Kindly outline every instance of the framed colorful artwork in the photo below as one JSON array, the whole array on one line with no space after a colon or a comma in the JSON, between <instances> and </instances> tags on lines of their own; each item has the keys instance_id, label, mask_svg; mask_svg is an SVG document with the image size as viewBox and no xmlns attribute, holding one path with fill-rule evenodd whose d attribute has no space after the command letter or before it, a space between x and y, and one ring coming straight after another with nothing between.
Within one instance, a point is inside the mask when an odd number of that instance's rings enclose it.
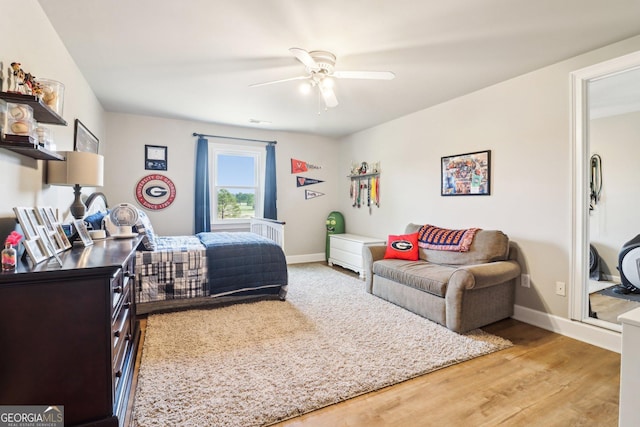
<instances>
[{"instance_id":1,"label":"framed colorful artwork","mask_svg":"<svg viewBox=\"0 0 640 427\"><path fill-rule=\"evenodd\" d=\"M477 152L454 155L441 158L441 196L486 195L490 195L491 171L491 150L486 150Z\"/></svg>"}]
</instances>

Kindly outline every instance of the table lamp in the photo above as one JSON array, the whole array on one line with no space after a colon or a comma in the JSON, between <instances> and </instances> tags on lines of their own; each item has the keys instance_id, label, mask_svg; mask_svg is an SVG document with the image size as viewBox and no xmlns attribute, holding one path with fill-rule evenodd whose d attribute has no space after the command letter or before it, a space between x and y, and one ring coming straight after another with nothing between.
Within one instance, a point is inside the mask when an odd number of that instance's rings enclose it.
<instances>
[{"instance_id":1,"label":"table lamp","mask_svg":"<svg viewBox=\"0 0 640 427\"><path fill-rule=\"evenodd\" d=\"M56 185L73 186L75 196L74 201L70 207L70 211L72 216L77 219L83 218L87 209L81 199L81 186L96 187L103 186L104 157L95 153L72 151L58 152L66 157L64 161L48 161L48 175L47 182L51 185Z\"/></svg>"}]
</instances>

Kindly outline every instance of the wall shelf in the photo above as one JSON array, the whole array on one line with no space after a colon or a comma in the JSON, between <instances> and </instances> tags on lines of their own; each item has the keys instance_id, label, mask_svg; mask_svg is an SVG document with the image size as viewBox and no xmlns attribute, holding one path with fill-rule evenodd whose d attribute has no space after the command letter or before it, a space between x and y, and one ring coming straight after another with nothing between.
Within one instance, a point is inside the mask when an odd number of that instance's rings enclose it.
<instances>
[{"instance_id":1,"label":"wall shelf","mask_svg":"<svg viewBox=\"0 0 640 427\"><path fill-rule=\"evenodd\" d=\"M39 145L37 141L32 137L27 135L23 136L19 135L6 134L0 137L0 148L6 149L32 158L44 160L55 160L59 161L64 160L63 156L47 149ZM67 122L59 115L49 107L39 98L35 96L16 93L0 92L0 98L7 102L29 105L33 110L35 120L41 124L67 125Z\"/></svg>"},{"instance_id":2,"label":"wall shelf","mask_svg":"<svg viewBox=\"0 0 640 427\"><path fill-rule=\"evenodd\" d=\"M48 150L43 147L38 145L36 141L30 136L6 135L6 139L0 140L0 148L6 149L32 158L44 160L55 160L60 161L65 160L64 156Z\"/></svg>"},{"instance_id":3,"label":"wall shelf","mask_svg":"<svg viewBox=\"0 0 640 427\"><path fill-rule=\"evenodd\" d=\"M39 98L35 96L16 93L0 92L0 98L8 102L29 105L33 110L36 121L43 124L67 125L67 123L64 119L48 106Z\"/></svg>"},{"instance_id":4,"label":"wall shelf","mask_svg":"<svg viewBox=\"0 0 640 427\"><path fill-rule=\"evenodd\" d=\"M371 173L354 175L348 175L347 177L351 179L352 180L371 177L376 177L380 175L379 171L375 173Z\"/></svg>"}]
</instances>

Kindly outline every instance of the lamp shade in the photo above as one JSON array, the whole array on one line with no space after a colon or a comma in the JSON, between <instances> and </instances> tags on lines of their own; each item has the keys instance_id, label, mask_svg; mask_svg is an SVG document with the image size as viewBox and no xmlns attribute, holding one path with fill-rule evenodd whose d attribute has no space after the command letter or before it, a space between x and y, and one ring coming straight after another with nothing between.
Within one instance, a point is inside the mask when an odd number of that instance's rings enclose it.
<instances>
[{"instance_id":1,"label":"lamp shade","mask_svg":"<svg viewBox=\"0 0 640 427\"><path fill-rule=\"evenodd\" d=\"M73 151L61 152L65 157L65 161L52 161L48 162L48 175L47 180L48 184L57 185L62 185L99 186L103 186L104 157L94 153Z\"/></svg>"}]
</instances>

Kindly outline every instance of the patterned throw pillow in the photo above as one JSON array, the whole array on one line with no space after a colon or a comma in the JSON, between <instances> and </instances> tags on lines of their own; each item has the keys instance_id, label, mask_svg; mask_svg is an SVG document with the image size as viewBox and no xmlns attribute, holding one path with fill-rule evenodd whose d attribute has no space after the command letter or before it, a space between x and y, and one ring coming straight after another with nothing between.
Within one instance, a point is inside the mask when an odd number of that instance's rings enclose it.
<instances>
[{"instance_id":1,"label":"patterned throw pillow","mask_svg":"<svg viewBox=\"0 0 640 427\"><path fill-rule=\"evenodd\" d=\"M134 227L139 234L143 234L142 244L145 250L154 251L157 247L154 230L149 218L144 211L138 209L138 219Z\"/></svg>"},{"instance_id":2,"label":"patterned throw pillow","mask_svg":"<svg viewBox=\"0 0 640 427\"><path fill-rule=\"evenodd\" d=\"M401 259L415 261L419 259L418 244L418 233L412 233L414 234L398 235L389 235L387 246L384 257L386 259Z\"/></svg>"}]
</instances>

